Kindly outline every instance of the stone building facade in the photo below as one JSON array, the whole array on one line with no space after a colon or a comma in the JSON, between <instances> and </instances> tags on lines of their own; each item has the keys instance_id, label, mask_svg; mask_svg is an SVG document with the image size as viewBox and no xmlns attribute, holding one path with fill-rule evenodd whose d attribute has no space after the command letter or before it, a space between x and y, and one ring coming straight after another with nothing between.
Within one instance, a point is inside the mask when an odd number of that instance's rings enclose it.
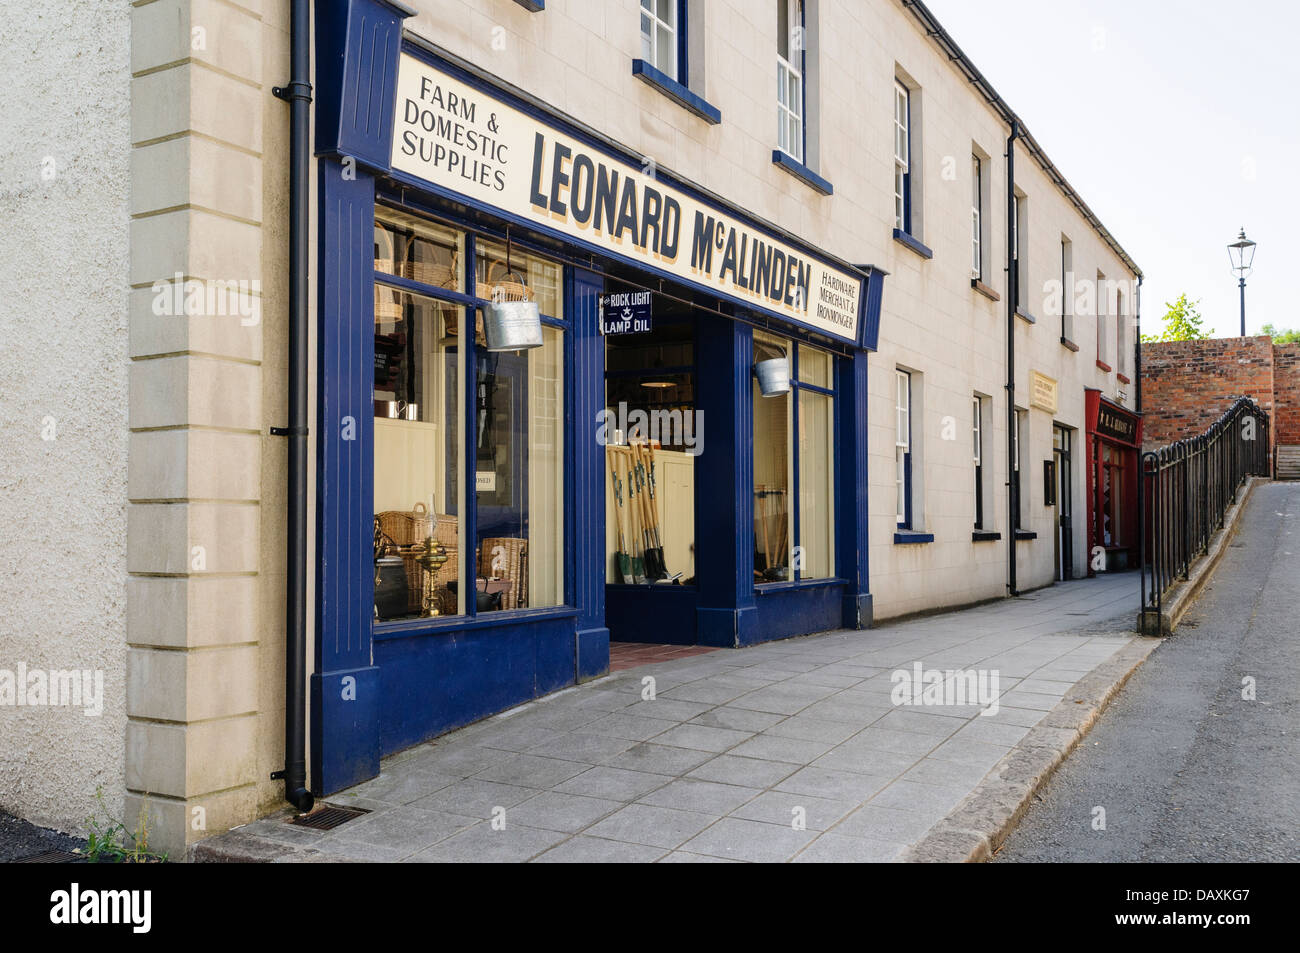
<instances>
[{"instance_id":1,"label":"stone building facade","mask_svg":"<svg viewBox=\"0 0 1300 953\"><path fill-rule=\"evenodd\" d=\"M309 614L312 791L325 795L372 770L393 749L604 671L609 647L643 595L605 586L606 478L586 432L572 431L554 501L572 537L556 549L561 595L539 615L508 615L494 641L463 595L481 581L470 574L437 631L371 626L376 565L369 559L374 498L351 509L337 501L340 421L320 410L357 397L363 477L374 460L371 380L341 382L326 356L348 353L338 334L353 333L360 367L374 358L375 288L476 309L470 271L459 291L383 272L372 239L378 215L488 249L516 242L532 273L563 274L565 315L545 313L565 343L568 418L604 404L605 351L594 303L602 281L624 280L693 315L699 400L712 406L706 448L695 463L695 523L721 521L700 534L699 591L662 593L687 630L656 635L731 646L1004 596L1013 562L1021 591L1087 572L1102 431L1118 472L1139 435L1133 389L1141 271L920 2L681 0L646 41L640 1L336 0L316 4L310 269ZM2 426L28 447L0 478L0 514L25 530L0 542L8 620L0 631L0 664L103 670L105 712L1 709L0 807L69 830L88 814L97 784L128 822L146 811L157 843L173 851L280 805L284 762L287 449L283 436L287 388L290 146L287 105L271 91L290 80L290 0L141 0L83 5L60 55L21 74L28 147L5 146L8 180L4 265L12 286L48 292L41 279L77 261L80 280L53 286L60 349L14 312ZM398 106L391 81L376 107L377 153L348 154L329 93L355 65L341 44L359 22L396 24L393 45L364 56L373 78L471 89L484 105L584 146L643 186L653 183L814 265L850 304L843 334L799 315L800 295L773 304L620 246L403 169L391 147ZM785 525L823 547L828 564L808 586L768 541L759 584L752 445L755 419L777 405L750 399L755 346L775 340L796 363L797 419L838 427L800 477L811 487ZM98 106L73 109L83 126L54 124L50 97L93 86ZM30 49L51 27L41 17L0 27L4 47ZM450 515L470 525L499 485L489 473ZM60 414L47 408L53 368L88 398ZM342 537L363 557L345 580L332 557ZM340 714L332 691L362 690L364 714ZM350 623L332 614L340 578L355 602ZM473 320L444 327L470 353ZM61 421L57 441L42 440L37 420ZM487 557L459 539L461 566ZM63 173L41 179L46 153ZM353 656L329 654L355 636ZM1021 486L1015 515L1005 487ZM472 642L475 661L450 654Z\"/></svg>"}]
</instances>

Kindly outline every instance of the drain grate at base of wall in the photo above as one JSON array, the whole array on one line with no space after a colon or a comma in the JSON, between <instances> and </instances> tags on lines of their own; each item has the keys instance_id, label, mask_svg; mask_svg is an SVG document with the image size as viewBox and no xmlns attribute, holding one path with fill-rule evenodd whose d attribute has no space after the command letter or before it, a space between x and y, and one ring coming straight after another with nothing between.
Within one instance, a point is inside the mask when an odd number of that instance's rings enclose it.
<instances>
[{"instance_id":1,"label":"drain grate at base of wall","mask_svg":"<svg viewBox=\"0 0 1300 953\"><path fill-rule=\"evenodd\" d=\"M347 822L371 812L365 809L328 804L306 815L299 815L289 820L290 824L317 830L332 830Z\"/></svg>"},{"instance_id":2,"label":"drain grate at base of wall","mask_svg":"<svg viewBox=\"0 0 1300 953\"><path fill-rule=\"evenodd\" d=\"M12 863L85 863L87 858L83 855L63 850L51 850L26 857L15 859Z\"/></svg>"}]
</instances>

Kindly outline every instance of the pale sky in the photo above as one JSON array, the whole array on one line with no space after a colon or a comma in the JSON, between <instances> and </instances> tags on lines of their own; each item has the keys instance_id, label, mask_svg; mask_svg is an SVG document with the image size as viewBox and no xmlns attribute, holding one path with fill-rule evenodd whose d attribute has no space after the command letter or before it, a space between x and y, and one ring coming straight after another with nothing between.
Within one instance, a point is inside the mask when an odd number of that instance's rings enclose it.
<instances>
[{"instance_id":1,"label":"pale sky","mask_svg":"<svg viewBox=\"0 0 1300 953\"><path fill-rule=\"evenodd\" d=\"M928 7L1033 134L1050 158L1143 270L1142 323L1145 334L1158 330L1167 303L1184 291L1195 300L1213 337L1239 335L1239 291L1226 251L1242 226L1258 246L1246 293L1247 334L1255 334L1264 323L1300 329L1300 303L1286 281L1300 276L1300 1L1287 0L926 0Z\"/></svg>"}]
</instances>

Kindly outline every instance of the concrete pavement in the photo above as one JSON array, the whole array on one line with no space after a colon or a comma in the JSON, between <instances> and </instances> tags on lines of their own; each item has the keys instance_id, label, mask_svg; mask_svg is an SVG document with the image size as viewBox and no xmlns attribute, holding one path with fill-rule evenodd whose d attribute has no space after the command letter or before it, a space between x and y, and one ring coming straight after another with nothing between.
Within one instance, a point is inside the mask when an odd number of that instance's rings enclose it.
<instances>
[{"instance_id":1,"label":"concrete pavement","mask_svg":"<svg viewBox=\"0 0 1300 953\"><path fill-rule=\"evenodd\" d=\"M899 859L962 802L1088 674L1137 641L1130 631L1138 600L1136 577L1128 574L1062 584L1020 598L859 632L845 631L642 666L549 697L385 759L380 776L327 800L372 812L324 834L285 824L288 815L270 817L201 843L194 858L299 861L773 862L880 861ZM899 705L898 672L913 673L961 671L997 678L996 713L981 714L988 700L950 695L935 704Z\"/></svg>"}]
</instances>

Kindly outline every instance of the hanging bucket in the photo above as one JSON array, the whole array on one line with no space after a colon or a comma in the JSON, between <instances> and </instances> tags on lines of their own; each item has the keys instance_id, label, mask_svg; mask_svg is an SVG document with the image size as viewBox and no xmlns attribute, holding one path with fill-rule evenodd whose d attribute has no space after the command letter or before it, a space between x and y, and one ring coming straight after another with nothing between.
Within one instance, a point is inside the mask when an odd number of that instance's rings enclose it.
<instances>
[{"instance_id":1,"label":"hanging bucket","mask_svg":"<svg viewBox=\"0 0 1300 953\"><path fill-rule=\"evenodd\" d=\"M790 382L790 370L789 359L785 357L766 359L755 364L755 370L761 393L763 397L778 397L789 393L791 389Z\"/></svg>"},{"instance_id":2,"label":"hanging bucket","mask_svg":"<svg viewBox=\"0 0 1300 953\"><path fill-rule=\"evenodd\" d=\"M484 307L484 334L486 341L486 350L490 352L516 351L541 347L543 343L539 308L535 302L517 302L493 302Z\"/></svg>"},{"instance_id":3,"label":"hanging bucket","mask_svg":"<svg viewBox=\"0 0 1300 953\"><path fill-rule=\"evenodd\" d=\"M491 302L484 307L484 323L483 328L487 352L516 351L542 347L543 341L539 307L534 294L519 277L507 271L501 279L491 284Z\"/></svg>"}]
</instances>

